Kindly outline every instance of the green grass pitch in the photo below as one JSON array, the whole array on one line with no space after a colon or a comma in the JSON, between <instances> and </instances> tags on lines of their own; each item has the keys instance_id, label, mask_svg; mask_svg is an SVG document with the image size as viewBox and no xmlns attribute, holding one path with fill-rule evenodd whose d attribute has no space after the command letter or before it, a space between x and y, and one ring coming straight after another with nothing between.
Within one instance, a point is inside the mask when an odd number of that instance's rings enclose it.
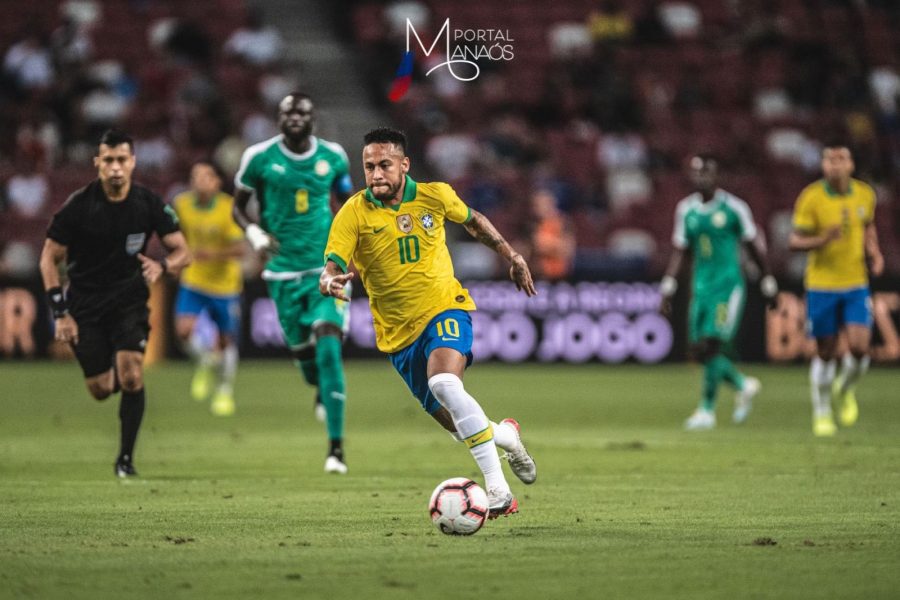
<instances>
[{"instance_id":1,"label":"green grass pitch","mask_svg":"<svg viewBox=\"0 0 900 600\"><path fill-rule=\"evenodd\" d=\"M117 400L101 404L89 399L74 364L0 363L0 598L483 598L900 598L900 379L896 368L875 368L860 386L861 422L832 439L818 440L811 435L806 368L747 367L765 386L747 425L730 425L731 393L721 393L718 430L692 435L680 430L699 393L698 366L524 366L476 365L467 376L467 386L494 420L516 416L540 470L537 483L529 488L511 480L521 503L520 514L489 523L469 539L443 536L430 524L425 507L432 488L445 477L477 475L472 458L421 411L387 362L349 362L347 458L351 473L344 477L324 475L325 434L312 415L311 394L288 361L242 363L237 388L238 414L217 419L187 397L191 368L177 362L147 370L148 407L136 457L140 478L122 483L113 477L112 464L117 448Z\"/></svg>"}]
</instances>

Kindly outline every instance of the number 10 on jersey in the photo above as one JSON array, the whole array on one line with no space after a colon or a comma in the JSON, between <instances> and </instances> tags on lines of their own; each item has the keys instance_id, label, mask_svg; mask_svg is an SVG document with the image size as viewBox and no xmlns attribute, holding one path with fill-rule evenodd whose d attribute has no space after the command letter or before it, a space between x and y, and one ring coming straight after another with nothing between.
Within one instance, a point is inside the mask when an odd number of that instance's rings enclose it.
<instances>
[{"instance_id":1,"label":"number 10 on jersey","mask_svg":"<svg viewBox=\"0 0 900 600\"><path fill-rule=\"evenodd\" d=\"M420 249L418 237L415 235L411 235L400 238L397 238L400 260L400 264L404 264L418 262L420 258Z\"/></svg>"}]
</instances>

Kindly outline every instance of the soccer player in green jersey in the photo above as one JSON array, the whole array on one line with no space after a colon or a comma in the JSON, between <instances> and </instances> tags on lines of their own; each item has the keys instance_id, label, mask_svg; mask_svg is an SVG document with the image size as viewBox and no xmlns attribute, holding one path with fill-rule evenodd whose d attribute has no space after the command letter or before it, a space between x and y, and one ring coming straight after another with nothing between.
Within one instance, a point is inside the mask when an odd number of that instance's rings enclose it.
<instances>
[{"instance_id":1,"label":"soccer player in green jersey","mask_svg":"<svg viewBox=\"0 0 900 600\"><path fill-rule=\"evenodd\" d=\"M736 423L744 423L751 409L753 397L759 392L761 386L758 380L740 373L726 354L738 328L745 300L745 285L741 267L740 249L744 246L763 274L760 283L763 295L772 303L778 291L777 282L767 269L764 243L760 238L749 207L744 201L717 187L718 167L716 159L699 153L689 160L689 175L697 191L681 200L676 209L672 242L674 249L668 267L660 285L663 314L671 314L671 299L677 289L677 279L687 257L692 258L694 272L693 293L689 311L689 339L692 354L704 364L704 373L702 399L697 409L685 422L685 429L692 431L710 430L716 426L715 406L718 384L724 380L737 391L732 420Z\"/></svg>"},{"instance_id":2,"label":"soccer player in green jersey","mask_svg":"<svg viewBox=\"0 0 900 600\"><path fill-rule=\"evenodd\" d=\"M269 258L262 275L274 300L285 340L306 381L319 390L317 394L325 408L330 448L325 464L325 472L342 474L347 472L342 445L346 394L341 352L342 339L349 323L349 313L344 301L318 294L318 278L323 268L322 259L333 217L330 204L332 193L343 203L352 191L348 158L342 146L313 136L314 104L307 94L293 92L279 103L278 120L282 134L246 149L236 178L235 220L243 229L254 250L267 253ZM247 204L254 192L259 204L259 223L253 222L247 211Z\"/></svg>"}]
</instances>

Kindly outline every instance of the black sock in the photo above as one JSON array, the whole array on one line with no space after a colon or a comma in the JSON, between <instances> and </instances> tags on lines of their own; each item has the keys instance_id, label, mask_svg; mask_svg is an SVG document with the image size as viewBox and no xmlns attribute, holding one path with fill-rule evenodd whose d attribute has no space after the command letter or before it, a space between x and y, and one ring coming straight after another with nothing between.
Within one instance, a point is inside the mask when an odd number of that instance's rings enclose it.
<instances>
[{"instance_id":1,"label":"black sock","mask_svg":"<svg viewBox=\"0 0 900 600\"><path fill-rule=\"evenodd\" d=\"M122 390L121 389L120 381L119 380L117 371L114 367L113 370L113 378L114 376L113 392L111 393L117 393Z\"/></svg>"},{"instance_id":2,"label":"black sock","mask_svg":"<svg viewBox=\"0 0 900 600\"><path fill-rule=\"evenodd\" d=\"M119 458L128 462L132 460L136 440L143 416L145 405L145 393L142 387L138 392L122 392L121 396L119 414L121 425L121 445Z\"/></svg>"},{"instance_id":3,"label":"black sock","mask_svg":"<svg viewBox=\"0 0 900 600\"><path fill-rule=\"evenodd\" d=\"M336 440L330 440L331 445L329 455L334 456L343 462L344 460L342 446L342 440L338 439Z\"/></svg>"}]
</instances>

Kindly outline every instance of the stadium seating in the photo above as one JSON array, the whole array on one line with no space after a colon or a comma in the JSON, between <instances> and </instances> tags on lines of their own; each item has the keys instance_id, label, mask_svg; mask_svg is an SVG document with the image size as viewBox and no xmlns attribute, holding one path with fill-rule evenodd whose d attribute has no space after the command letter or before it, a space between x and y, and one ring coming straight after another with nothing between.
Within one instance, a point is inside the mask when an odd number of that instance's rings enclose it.
<instances>
[{"instance_id":1,"label":"stadium seating","mask_svg":"<svg viewBox=\"0 0 900 600\"><path fill-rule=\"evenodd\" d=\"M511 31L516 57L507 63L486 65L505 78L507 97L499 110L471 111L464 117L468 130L488 131L504 114L528 115L531 134L542 141L546 160L559 176L576 187L578 199L572 206L578 246L584 249L605 248L605 233L628 224L655 236L660 257L667 251L674 204L691 190L681 171L686 157L697 150L716 153L725 167L723 185L748 201L764 231L771 217L791 209L800 189L819 176L818 163L794 145L809 140L814 145L837 135L847 136L858 149L858 176L875 184L879 194L879 227L889 269L900 273L900 246L897 235L900 213L895 197L900 181L895 165L900 160L896 116L885 124L873 103L866 79L868 68L900 63L896 35L900 9L887 2L861 8L850 3L826 1L729 4L718 0L693 0L686 4L700 10L699 36L683 31L667 35L661 11L668 2L619 2L619 7L635 26L629 38L606 42L598 39L592 56L552 56L558 25L582 25L601 4L591 0L492 2L476 0L423 0L432 13L432 36L448 17L454 28L499 28ZM643 167L654 183L652 198L622 216L606 194L610 171L598 163L596 146L609 130L637 132L649 147L649 158ZM410 131L428 130L427 121L440 114L451 122L444 129L454 130L460 120L457 98L442 97L420 73L414 81L417 104L396 106L394 117ZM390 37L376 25L383 3L357 2L352 22L356 43L363 49L390 46L397 57L406 39ZM636 115L614 114L611 120L604 105L615 93L624 99L613 107L626 107ZM858 114L856 123L875 130L871 137L860 136L848 121L850 113ZM643 276L656 276L664 261L655 259ZM516 164L526 182L534 162ZM461 192L478 184L478 176L463 178ZM576 138L570 134L575 125L592 133ZM784 131L777 146L770 145L769 134ZM786 256L773 256L775 265L787 264ZM390 81L392 65L385 65L384 80ZM768 152L776 147L784 153L780 159ZM477 97L477 82L465 97ZM774 252L786 252L784 245L774 244ZM515 239L518 231L504 231ZM512 203L515 193L504 195Z\"/></svg>"}]
</instances>

